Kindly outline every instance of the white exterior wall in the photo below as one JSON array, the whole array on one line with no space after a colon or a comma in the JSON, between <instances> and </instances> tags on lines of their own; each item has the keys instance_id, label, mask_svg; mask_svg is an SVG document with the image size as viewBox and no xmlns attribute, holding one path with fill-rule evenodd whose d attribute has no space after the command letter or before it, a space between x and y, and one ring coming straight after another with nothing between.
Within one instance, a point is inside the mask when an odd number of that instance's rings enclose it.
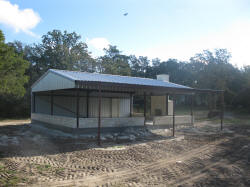
<instances>
[{"instance_id":1,"label":"white exterior wall","mask_svg":"<svg viewBox=\"0 0 250 187\"><path fill-rule=\"evenodd\" d=\"M56 115L60 115L64 116L73 117L76 115L76 98L72 97L64 96L54 96L53 101L54 99L53 110L53 114ZM79 106L83 105L82 104L81 101Z\"/></svg>"},{"instance_id":2,"label":"white exterior wall","mask_svg":"<svg viewBox=\"0 0 250 187\"><path fill-rule=\"evenodd\" d=\"M90 97L89 100L89 115L90 119L92 117L97 117L99 113L99 108L98 110L99 105L99 101L97 97ZM104 117L111 117L111 98L102 98L101 105L101 116Z\"/></svg>"},{"instance_id":3,"label":"white exterior wall","mask_svg":"<svg viewBox=\"0 0 250 187\"><path fill-rule=\"evenodd\" d=\"M106 97L102 97L101 106L101 117L130 117L130 98L122 97L118 98L118 94L114 95L112 92L112 96L116 98L107 97L108 93L104 93ZM57 96L62 92L53 92L58 95L53 97L53 114L55 115L69 117L76 117L76 97L72 97L69 95L74 95L77 93L75 92L61 93L65 96ZM37 95L35 97L35 109L36 113L51 114L51 96L49 95L45 96ZM98 117L98 110L99 104L98 97L92 95L89 98L89 117L92 118ZM85 97L86 93L84 92L80 92L79 105L79 116L83 118L87 116L87 97ZM49 94L51 93L46 93Z\"/></svg>"},{"instance_id":4,"label":"white exterior wall","mask_svg":"<svg viewBox=\"0 0 250 187\"><path fill-rule=\"evenodd\" d=\"M173 101L168 99L166 96L151 96L151 115L154 116L158 115L160 114L156 114L156 110L162 111L161 112L161 116L167 115L166 114L166 98L168 101L168 115L173 115Z\"/></svg>"},{"instance_id":5,"label":"white exterior wall","mask_svg":"<svg viewBox=\"0 0 250 187\"><path fill-rule=\"evenodd\" d=\"M119 103L119 99L113 98L112 99L112 117L119 117L119 108L120 110Z\"/></svg>"},{"instance_id":6,"label":"white exterior wall","mask_svg":"<svg viewBox=\"0 0 250 187\"><path fill-rule=\"evenodd\" d=\"M119 99L119 116L117 117L129 117L130 115L130 99L128 98L122 98L124 99Z\"/></svg>"},{"instance_id":7,"label":"white exterior wall","mask_svg":"<svg viewBox=\"0 0 250 187\"><path fill-rule=\"evenodd\" d=\"M101 116L104 117L129 117L130 113L130 99L128 98L102 98L101 105ZM89 117L91 118L98 117L98 104L99 102L97 97L90 97L89 100Z\"/></svg>"},{"instance_id":8,"label":"white exterior wall","mask_svg":"<svg viewBox=\"0 0 250 187\"><path fill-rule=\"evenodd\" d=\"M53 114L55 115L59 115L67 117L74 117L76 114L76 98L72 97L64 96L54 96L53 99ZM40 96L36 96L35 101L35 109L36 113L49 114L51 114L51 97L49 96L42 96L38 95ZM86 116L86 109L83 109L85 105L86 106L85 102L86 98L81 98L79 102L80 102L79 107L80 116L84 117ZM82 112L84 112L85 110L85 113Z\"/></svg>"},{"instance_id":9,"label":"white exterior wall","mask_svg":"<svg viewBox=\"0 0 250 187\"><path fill-rule=\"evenodd\" d=\"M35 101L36 101L35 107L35 111L38 113L49 114L51 113L50 98L49 96L37 96Z\"/></svg>"},{"instance_id":10,"label":"white exterior wall","mask_svg":"<svg viewBox=\"0 0 250 187\"><path fill-rule=\"evenodd\" d=\"M74 81L61 76L56 74L52 72L48 72L48 73L41 77L39 81L38 79L38 82L34 84L32 88L32 92L44 91L53 90L64 89L71 88L75 88L75 83Z\"/></svg>"}]
</instances>

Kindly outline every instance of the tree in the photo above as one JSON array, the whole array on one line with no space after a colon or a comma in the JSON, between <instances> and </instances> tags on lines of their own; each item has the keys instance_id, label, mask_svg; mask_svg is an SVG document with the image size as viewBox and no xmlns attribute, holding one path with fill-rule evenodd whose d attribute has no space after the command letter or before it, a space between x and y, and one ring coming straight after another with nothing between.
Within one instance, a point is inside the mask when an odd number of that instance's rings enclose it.
<instances>
[{"instance_id":1,"label":"tree","mask_svg":"<svg viewBox=\"0 0 250 187\"><path fill-rule=\"evenodd\" d=\"M235 106L242 107L248 109L249 112L250 110L250 66L245 66L242 70L242 74L243 80L241 80L243 85L238 91L234 98L233 97L232 104ZM239 84L239 82L236 82L234 83Z\"/></svg>"},{"instance_id":2,"label":"tree","mask_svg":"<svg viewBox=\"0 0 250 187\"><path fill-rule=\"evenodd\" d=\"M139 56L137 59L135 56L131 55L130 58L130 63L132 74L132 76L143 77L150 77L149 73L150 67L150 62L148 58L147 57Z\"/></svg>"},{"instance_id":3,"label":"tree","mask_svg":"<svg viewBox=\"0 0 250 187\"><path fill-rule=\"evenodd\" d=\"M1 96L6 95L10 95L18 97L22 97L25 93L25 89L24 86L28 81L28 76L25 75L25 71L26 71L29 65L28 61L27 61L23 59L23 55L21 54L16 53L14 48L6 44L5 45L5 40L4 35L0 29L0 94Z\"/></svg>"},{"instance_id":4,"label":"tree","mask_svg":"<svg viewBox=\"0 0 250 187\"><path fill-rule=\"evenodd\" d=\"M249 101L250 73L250 65L240 69L234 66L230 62L231 54L225 49L216 49L213 51L205 50L201 53L197 54L187 62L179 61L176 59L169 59L163 62L157 58L150 61L147 57L143 56L137 57L133 55L128 56L123 54L117 47L111 45L106 49L104 49L105 54L97 59L92 59L86 44L80 41L80 36L74 32L69 34L67 31L54 30L42 36L42 42L37 44L29 45L24 45L20 42L16 41L6 44L4 42L4 36L0 30L0 115L8 116L14 113L28 115L29 113L30 90L31 85L46 71L50 68L94 72L141 77L154 78L159 74L169 74L171 82L196 88L225 89L225 100L227 104L233 104L237 106L249 107ZM27 83L29 77L30 81Z\"/></svg>"},{"instance_id":5,"label":"tree","mask_svg":"<svg viewBox=\"0 0 250 187\"><path fill-rule=\"evenodd\" d=\"M225 90L225 99L227 103L231 103L233 99L241 89L243 86L243 81L242 72L238 69L233 66L230 62L231 54L225 49L215 49L215 51L213 52L206 50L202 53L198 54L190 59L191 63L199 67L199 70L196 75L197 79L197 88L208 88L218 90Z\"/></svg>"},{"instance_id":6,"label":"tree","mask_svg":"<svg viewBox=\"0 0 250 187\"><path fill-rule=\"evenodd\" d=\"M103 56L98 59L99 68L99 72L108 74L123 75L131 75L131 70L129 64L129 57L120 53L122 52L118 50L116 46L114 46L110 45L109 48L105 49L107 48L104 49L105 55Z\"/></svg>"},{"instance_id":7,"label":"tree","mask_svg":"<svg viewBox=\"0 0 250 187\"><path fill-rule=\"evenodd\" d=\"M243 70L243 74L244 78L245 86L246 87L250 88L250 65L246 66L244 66Z\"/></svg>"},{"instance_id":8,"label":"tree","mask_svg":"<svg viewBox=\"0 0 250 187\"><path fill-rule=\"evenodd\" d=\"M87 47L86 43L80 41L81 36L75 33L76 32L69 33L66 31L62 32L58 30L53 30L42 36L42 43L30 46L26 49L28 53L27 57L31 63L32 83L36 80L45 72L49 69L56 69L73 70L93 72L96 70L95 60L91 57Z\"/></svg>"}]
</instances>

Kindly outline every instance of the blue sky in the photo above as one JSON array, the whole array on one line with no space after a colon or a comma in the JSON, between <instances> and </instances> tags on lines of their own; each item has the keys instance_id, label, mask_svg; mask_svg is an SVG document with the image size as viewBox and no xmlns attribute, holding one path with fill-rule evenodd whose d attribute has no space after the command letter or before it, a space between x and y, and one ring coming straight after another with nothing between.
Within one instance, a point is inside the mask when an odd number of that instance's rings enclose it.
<instances>
[{"instance_id":1,"label":"blue sky","mask_svg":"<svg viewBox=\"0 0 250 187\"><path fill-rule=\"evenodd\" d=\"M102 48L108 44L117 45L120 50L127 54L143 55L152 58L158 57L162 60L166 60L169 58L176 58L180 60L187 60L196 53L200 52L205 49L226 48L232 53L232 63L239 66L246 65L250 65L250 58L249 54L250 44L250 0L133 0L43 0L39 1L29 0L0 0L0 29L3 30L7 41L19 40L27 44L34 43L41 41L41 36L51 30L55 29L66 30L70 32L74 31L81 35L83 41L87 43L94 56L102 55ZM128 11L127 17L122 15Z\"/></svg>"}]
</instances>

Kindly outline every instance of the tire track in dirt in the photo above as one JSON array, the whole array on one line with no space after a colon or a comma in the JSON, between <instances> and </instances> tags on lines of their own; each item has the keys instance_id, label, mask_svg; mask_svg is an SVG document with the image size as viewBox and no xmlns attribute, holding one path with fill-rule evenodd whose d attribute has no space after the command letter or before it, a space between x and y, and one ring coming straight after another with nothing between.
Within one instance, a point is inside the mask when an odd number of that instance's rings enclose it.
<instances>
[{"instance_id":1,"label":"tire track in dirt","mask_svg":"<svg viewBox=\"0 0 250 187\"><path fill-rule=\"evenodd\" d=\"M187 161L187 163L184 162L183 167L185 164L187 168L192 168L194 164L196 164L195 168L200 167L200 170L204 169L204 165L198 166L198 162L204 158L211 158L210 152L214 149L219 149L224 150L220 147L221 148L215 147L223 142L224 143L229 140L221 139L216 141L200 147L189 151L177 157L173 158L161 159L150 164L145 164L136 168L130 168L119 171L93 176L86 177L82 179L74 180L56 181L48 183L45 185L52 186L78 185L95 186L110 185L114 185L120 182L126 181L137 176L139 176L144 173L152 173L159 170L164 169L166 170L167 176L166 178L170 181L175 179L180 173L184 173L181 166L176 169L175 167L166 167L173 163L176 167L176 161ZM195 161L198 157L199 161Z\"/></svg>"},{"instance_id":2,"label":"tire track in dirt","mask_svg":"<svg viewBox=\"0 0 250 187\"><path fill-rule=\"evenodd\" d=\"M192 173L193 174L187 174L183 176L178 178L178 181L171 181L167 183L167 185L172 186L180 186L184 184L189 183L192 181L196 181L194 180L198 179L202 177L205 177L207 175L206 171L216 166L221 165L223 165L220 162L221 160L218 161L213 163L214 164L208 164L210 165L206 166L202 169Z\"/></svg>"}]
</instances>

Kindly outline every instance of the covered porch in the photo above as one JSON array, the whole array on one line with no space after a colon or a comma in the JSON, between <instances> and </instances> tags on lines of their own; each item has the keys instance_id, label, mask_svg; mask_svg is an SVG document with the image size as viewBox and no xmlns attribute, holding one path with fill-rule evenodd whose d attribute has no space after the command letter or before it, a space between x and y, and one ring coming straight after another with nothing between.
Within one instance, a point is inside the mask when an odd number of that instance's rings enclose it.
<instances>
[{"instance_id":1,"label":"covered porch","mask_svg":"<svg viewBox=\"0 0 250 187\"><path fill-rule=\"evenodd\" d=\"M33 92L32 101L32 112L31 117L33 121L37 121L58 126L58 125L70 128L76 129L81 128L97 129L98 125L99 111L102 124L102 128L122 127L131 126L143 126L145 118L143 116L139 117L133 116L133 93L131 92L108 91L106 90L101 91L101 96L99 101L99 95L98 91L90 89L84 90L86 89L72 89L58 90L38 92Z\"/></svg>"},{"instance_id":2,"label":"covered porch","mask_svg":"<svg viewBox=\"0 0 250 187\"><path fill-rule=\"evenodd\" d=\"M210 92L217 93L222 93L221 95L223 98L223 91L203 90L199 90L165 81L151 79L132 77L109 75L93 73L67 71L61 70L49 70L46 74L39 79L32 87L32 106L31 117L32 121L41 122L55 127L73 129L77 130L92 129L96 130L98 135L98 141L99 145L101 133L105 129L133 127L145 127L154 125L171 126L174 137L176 124L194 124L193 105L193 97L197 91L206 93ZM176 116L175 110L176 94L186 95L191 99L190 110L190 115L180 116ZM143 96L143 116L138 116L133 112L134 100L135 95ZM150 98L150 111L147 111L148 98ZM223 108L222 106L221 119L221 126L223 123ZM148 120L152 120L153 124L147 124ZM170 95L173 100L168 100Z\"/></svg>"}]
</instances>

